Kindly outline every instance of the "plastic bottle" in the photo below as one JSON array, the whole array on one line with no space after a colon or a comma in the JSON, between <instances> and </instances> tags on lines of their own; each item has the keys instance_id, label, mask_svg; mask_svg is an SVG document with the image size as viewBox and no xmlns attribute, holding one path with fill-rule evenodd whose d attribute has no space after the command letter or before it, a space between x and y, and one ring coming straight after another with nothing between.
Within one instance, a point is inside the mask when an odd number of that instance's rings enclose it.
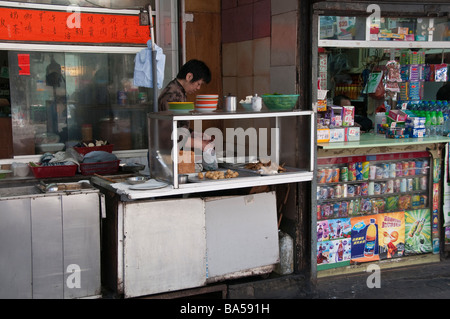
<instances>
[{"instance_id":1,"label":"plastic bottle","mask_svg":"<svg viewBox=\"0 0 450 319\"><path fill-rule=\"evenodd\" d=\"M437 120L436 111L432 111L431 114L431 129L430 136L436 136Z\"/></svg>"},{"instance_id":2,"label":"plastic bottle","mask_svg":"<svg viewBox=\"0 0 450 319\"><path fill-rule=\"evenodd\" d=\"M442 110L437 113L437 117L436 134L438 136L442 136L444 132L444 118Z\"/></svg>"},{"instance_id":3,"label":"plastic bottle","mask_svg":"<svg viewBox=\"0 0 450 319\"><path fill-rule=\"evenodd\" d=\"M426 133L425 133L427 137L430 137L431 135L431 117L429 112L426 112L425 119L426 117L425 125L426 129Z\"/></svg>"},{"instance_id":4,"label":"plastic bottle","mask_svg":"<svg viewBox=\"0 0 450 319\"><path fill-rule=\"evenodd\" d=\"M375 253L375 249L377 241L377 229L375 223L375 219L372 218L368 227L366 233L366 237L364 251L364 256L367 257L372 257Z\"/></svg>"}]
</instances>

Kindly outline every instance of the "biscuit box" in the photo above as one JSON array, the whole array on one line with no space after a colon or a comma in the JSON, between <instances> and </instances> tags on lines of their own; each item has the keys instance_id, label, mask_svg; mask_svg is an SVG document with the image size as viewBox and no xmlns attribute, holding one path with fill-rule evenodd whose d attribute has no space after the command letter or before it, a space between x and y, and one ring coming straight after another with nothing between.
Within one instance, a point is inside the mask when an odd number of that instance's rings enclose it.
<instances>
[{"instance_id":1,"label":"biscuit box","mask_svg":"<svg viewBox=\"0 0 450 319\"><path fill-rule=\"evenodd\" d=\"M344 142L345 140L345 129L343 128L332 128L334 129L330 129L330 142Z\"/></svg>"},{"instance_id":2,"label":"biscuit box","mask_svg":"<svg viewBox=\"0 0 450 319\"><path fill-rule=\"evenodd\" d=\"M345 141L359 141L360 139L360 127L346 127L345 130Z\"/></svg>"},{"instance_id":3,"label":"biscuit box","mask_svg":"<svg viewBox=\"0 0 450 319\"><path fill-rule=\"evenodd\" d=\"M354 106L343 106L342 109L342 126L353 126L354 124L354 118L355 110Z\"/></svg>"},{"instance_id":4,"label":"biscuit box","mask_svg":"<svg viewBox=\"0 0 450 319\"><path fill-rule=\"evenodd\" d=\"M324 129L318 129L317 132L317 141L318 143L329 142L330 140L330 129L328 128Z\"/></svg>"}]
</instances>

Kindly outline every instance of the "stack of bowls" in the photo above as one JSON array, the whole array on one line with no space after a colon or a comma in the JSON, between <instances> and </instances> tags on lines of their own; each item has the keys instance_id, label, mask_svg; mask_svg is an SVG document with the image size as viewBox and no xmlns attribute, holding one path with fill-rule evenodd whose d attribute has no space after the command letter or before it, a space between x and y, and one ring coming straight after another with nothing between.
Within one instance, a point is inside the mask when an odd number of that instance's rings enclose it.
<instances>
[{"instance_id":1,"label":"stack of bowls","mask_svg":"<svg viewBox=\"0 0 450 319\"><path fill-rule=\"evenodd\" d=\"M188 113L193 110L194 110L194 103L192 102L168 102L169 106L169 111L180 113Z\"/></svg>"},{"instance_id":2,"label":"stack of bowls","mask_svg":"<svg viewBox=\"0 0 450 319\"><path fill-rule=\"evenodd\" d=\"M209 95L197 95L195 105L195 111L204 112L211 112L216 110L218 102L219 96L217 95L211 94L207 94Z\"/></svg>"}]
</instances>

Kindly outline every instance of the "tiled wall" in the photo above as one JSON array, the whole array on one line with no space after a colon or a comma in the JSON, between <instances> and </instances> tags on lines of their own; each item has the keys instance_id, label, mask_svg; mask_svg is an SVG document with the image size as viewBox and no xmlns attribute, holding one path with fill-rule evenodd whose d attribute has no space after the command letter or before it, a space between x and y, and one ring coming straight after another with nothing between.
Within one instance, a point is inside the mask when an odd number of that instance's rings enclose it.
<instances>
[{"instance_id":1,"label":"tiled wall","mask_svg":"<svg viewBox=\"0 0 450 319\"><path fill-rule=\"evenodd\" d=\"M224 95L230 93L237 96L239 101L249 95L271 93L275 92L288 94L295 93L296 75L296 63L295 59L297 42L297 0L222 0L222 56L223 90Z\"/></svg>"}]
</instances>

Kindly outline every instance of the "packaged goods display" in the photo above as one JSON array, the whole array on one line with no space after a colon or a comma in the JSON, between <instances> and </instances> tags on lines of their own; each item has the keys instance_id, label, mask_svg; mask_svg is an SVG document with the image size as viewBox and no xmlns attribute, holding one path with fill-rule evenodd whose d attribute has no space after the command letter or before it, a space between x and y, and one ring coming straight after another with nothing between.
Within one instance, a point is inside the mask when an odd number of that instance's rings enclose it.
<instances>
[{"instance_id":1,"label":"packaged goods display","mask_svg":"<svg viewBox=\"0 0 450 319\"><path fill-rule=\"evenodd\" d=\"M317 174L317 270L339 267L356 263L387 259L432 252L432 216L431 209L438 198L429 198L434 192L432 180L433 173L430 169L432 162L425 151L407 156L399 156L395 159L388 155L359 156L319 160Z\"/></svg>"}]
</instances>

